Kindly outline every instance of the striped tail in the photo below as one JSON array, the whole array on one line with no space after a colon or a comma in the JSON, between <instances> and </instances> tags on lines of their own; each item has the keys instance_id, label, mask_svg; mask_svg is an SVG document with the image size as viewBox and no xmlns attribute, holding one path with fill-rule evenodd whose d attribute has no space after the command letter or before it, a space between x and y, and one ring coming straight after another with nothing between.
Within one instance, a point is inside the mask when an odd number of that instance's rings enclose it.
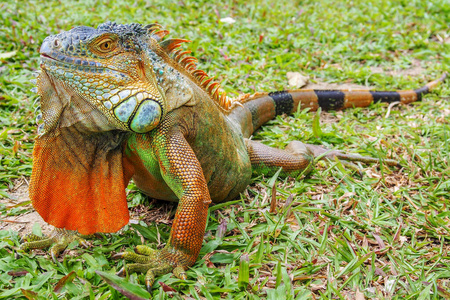
<instances>
[{"instance_id":1,"label":"striped tail","mask_svg":"<svg viewBox=\"0 0 450 300\"><path fill-rule=\"evenodd\" d=\"M353 90L310 90L306 89L281 91L266 93L258 93L251 95L242 96L239 100L243 106L235 106L229 116L240 123L244 136L249 136L259 127L276 116L285 113L289 114L296 111L299 105L303 108L310 108L313 112L320 107L325 110L337 110L354 107L366 107L375 102L399 102L405 104L421 100L423 95L430 92L435 87L446 79L448 73L444 73L440 78L427 84L420 88L413 90L387 91Z\"/></svg>"}]
</instances>

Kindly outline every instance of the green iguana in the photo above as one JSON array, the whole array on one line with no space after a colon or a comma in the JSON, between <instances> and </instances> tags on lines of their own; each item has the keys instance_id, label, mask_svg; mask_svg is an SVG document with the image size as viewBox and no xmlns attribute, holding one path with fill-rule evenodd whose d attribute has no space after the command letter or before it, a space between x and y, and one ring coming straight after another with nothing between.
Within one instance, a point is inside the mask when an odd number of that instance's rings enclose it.
<instances>
[{"instance_id":1,"label":"green iguana","mask_svg":"<svg viewBox=\"0 0 450 300\"><path fill-rule=\"evenodd\" d=\"M376 162L380 159L342 153L296 141L291 143L283 150L272 148L250 139L253 132L264 123L278 115L296 111L299 106L315 110L319 108L335 110L352 107L364 107L379 101L408 103L419 100L427 92L445 79L446 75L416 90L390 92L357 90L345 91L317 90L297 90L243 95L235 99L228 98L219 85L203 71L196 68L196 59L178 47L186 39L163 39L169 33L158 24L143 26L139 24L124 25L108 22L94 28L82 26L60 34L47 37L40 48L41 71L37 79L37 87L42 115L33 153L34 158L30 189L30 195L33 205L45 221L57 228L53 237L41 239L29 234L21 249L43 248L52 245L51 253L54 259L79 234L87 235L97 232L116 232L129 222L125 190L131 178L142 192L154 198L179 202L169 239L163 250L153 250L144 246L138 246L137 253L125 252L114 256L137 262L126 267L128 272L146 272L146 286L150 289L156 275L173 271L178 278L186 278L185 270L195 262L201 249L209 204L235 199L250 183L252 173L274 174L280 167L285 174L295 175L310 170L315 157L348 161ZM384 164L397 165L396 161L385 159Z\"/></svg>"}]
</instances>

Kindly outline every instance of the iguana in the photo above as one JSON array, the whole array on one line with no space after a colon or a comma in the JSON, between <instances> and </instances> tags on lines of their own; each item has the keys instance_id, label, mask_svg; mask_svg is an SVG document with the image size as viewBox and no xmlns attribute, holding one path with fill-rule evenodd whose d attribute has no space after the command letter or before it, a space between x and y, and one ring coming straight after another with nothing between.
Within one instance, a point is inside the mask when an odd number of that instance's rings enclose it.
<instances>
[{"instance_id":1,"label":"iguana","mask_svg":"<svg viewBox=\"0 0 450 300\"><path fill-rule=\"evenodd\" d=\"M248 186L253 172L271 175L281 168L285 174L296 176L302 172L309 172L316 157L348 161L379 162L379 159L344 153L294 141L283 150L271 148L250 138L253 132L263 124L278 115L296 111L299 106L313 110L320 108L335 110L353 107L364 107L379 101L409 103L420 100L422 96L445 79L446 75L416 90L397 91L333 90L296 90L249 94L232 99L221 89L218 82L196 67L196 59L179 47L186 39L164 39L168 32L159 25L121 24L107 22L95 28L81 26L46 38L40 49L41 71L37 78L37 91L40 96L41 119L33 152L34 159L30 187L30 197L34 207L45 221L57 228L53 237L43 239L30 235L28 242L21 245L23 249L43 248L54 244L50 252L54 258L79 234L87 235L97 232L116 232L129 222L125 190L131 178L142 192L154 198L179 202L169 239L163 250L154 250L140 245L135 252L118 253L114 256L137 262L126 267L129 272L146 272L146 287L150 289L156 275L171 272L180 278L186 278L185 270L196 261L203 242L209 204L234 199ZM384 159L384 164L397 165L396 160Z\"/></svg>"}]
</instances>

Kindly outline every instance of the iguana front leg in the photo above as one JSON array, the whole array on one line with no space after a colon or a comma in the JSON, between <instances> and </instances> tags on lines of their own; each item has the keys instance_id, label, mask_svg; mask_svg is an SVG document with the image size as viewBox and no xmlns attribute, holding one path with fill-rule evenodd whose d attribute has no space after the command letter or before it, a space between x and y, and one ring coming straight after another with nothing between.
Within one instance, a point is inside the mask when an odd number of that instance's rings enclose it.
<instances>
[{"instance_id":1,"label":"iguana front leg","mask_svg":"<svg viewBox=\"0 0 450 300\"><path fill-rule=\"evenodd\" d=\"M269 175L274 173L281 167L284 173L292 176L296 176L302 173L307 174L313 169L313 163L315 158L319 158L325 160L333 160L338 159L346 166L360 173L359 167L350 162L355 161L366 163L377 163L382 161L376 158L362 156L355 154L346 154L336 150L329 150L323 147L315 145L303 143L299 141L292 141L284 150L273 148L253 140L246 140L247 150L249 154L253 169L259 174ZM400 165L397 161L390 159L381 160L388 165L395 166Z\"/></svg>"},{"instance_id":2,"label":"iguana front leg","mask_svg":"<svg viewBox=\"0 0 450 300\"><path fill-rule=\"evenodd\" d=\"M175 275L181 278L185 278L184 270L195 263L202 245L205 229L209 205L211 201L210 196L200 163L181 130L177 127L165 129L170 125L163 125L161 130L152 136L151 144L153 153L157 156L161 174L167 184L179 198L179 202L169 239L166 246L161 250L152 250L146 247L137 248L139 255L131 252L119 253L114 258L123 258L136 262L126 268L129 272L147 272L146 279L146 287L150 290L156 275L169 272L173 270ZM123 274L125 270L121 270L118 274Z\"/></svg>"}]
</instances>

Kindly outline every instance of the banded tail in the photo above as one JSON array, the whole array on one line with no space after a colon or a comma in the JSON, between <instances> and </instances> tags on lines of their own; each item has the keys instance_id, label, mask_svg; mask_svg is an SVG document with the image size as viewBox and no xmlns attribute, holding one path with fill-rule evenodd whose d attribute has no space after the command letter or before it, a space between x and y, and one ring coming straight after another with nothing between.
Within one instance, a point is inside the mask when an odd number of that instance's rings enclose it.
<instances>
[{"instance_id":1,"label":"banded tail","mask_svg":"<svg viewBox=\"0 0 450 300\"><path fill-rule=\"evenodd\" d=\"M246 95L240 98L241 106L235 106L229 116L231 118L236 120L241 126L244 136L248 137L259 127L276 116L285 113L289 114L297 111L299 104L303 108L310 108L313 112L320 107L324 110L337 110L355 107L366 107L375 102L398 102L406 104L421 100L423 95L428 93L434 88L446 79L448 73L444 73L440 78L427 84L420 88L413 90L385 91L357 90L317 90L305 89L281 91L266 93L258 93L251 95Z\"/></svg>"}]
</instances>

